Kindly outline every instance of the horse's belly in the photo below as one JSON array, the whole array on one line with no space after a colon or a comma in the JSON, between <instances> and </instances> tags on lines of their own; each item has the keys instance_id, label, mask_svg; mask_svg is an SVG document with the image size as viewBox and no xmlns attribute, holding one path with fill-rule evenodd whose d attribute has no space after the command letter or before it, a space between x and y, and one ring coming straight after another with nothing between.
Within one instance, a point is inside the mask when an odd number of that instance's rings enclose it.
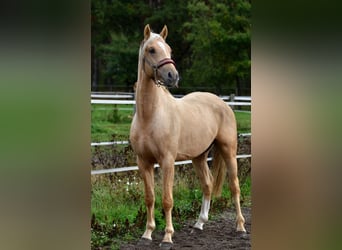
<instances>
[{"instance_id":1,"label":"horse's belly","mask_svg":"<svg viewBox=\"0 0 342 250\"><path fill-rule=\"evenodd\" d=\"M190 154L182 153L177 153L176 159L174 160L179 161L188 160L194 158L189 155Z\"/></svg>"},{"instance_id":2,"label":"horse's belly","mask_svg":"<svg viewBox=\"0 0 342 250\"><path fill-rule=\"evenodd\" d=\"M214 136L208 137L202 137L204 136L196 138L196 140L190 140L182 143L179 146L176 159L179 160L185 160L192 159L202 154L208 150L213 142L214 138Z\"/></svg>"}]
</instances>

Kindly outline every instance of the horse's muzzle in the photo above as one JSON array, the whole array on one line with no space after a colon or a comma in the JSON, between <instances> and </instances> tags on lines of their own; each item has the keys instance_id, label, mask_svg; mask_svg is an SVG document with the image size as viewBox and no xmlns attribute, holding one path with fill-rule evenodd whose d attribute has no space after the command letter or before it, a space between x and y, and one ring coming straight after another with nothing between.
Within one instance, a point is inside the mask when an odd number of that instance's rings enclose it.
<instances>
[{"instance_id":1,"label":"horse's muzzle","mask_svg":"<svg viewBox=\"0 0 342 250\"><path fill-rule=\"evenodd\" d=\"M164 82L166 86L170 88L175 87L179 88L178 87L179 76L177 71L173 72L168 72L167 75L167 79L164 79Z\"/></svg>"}]
</instances>

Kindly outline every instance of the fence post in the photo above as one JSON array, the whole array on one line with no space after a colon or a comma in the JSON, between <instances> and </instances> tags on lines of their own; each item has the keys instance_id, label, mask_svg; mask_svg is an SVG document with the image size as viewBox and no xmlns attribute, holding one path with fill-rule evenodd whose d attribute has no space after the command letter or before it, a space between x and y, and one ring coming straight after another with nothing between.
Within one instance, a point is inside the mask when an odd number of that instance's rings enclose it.
<instances>
[{"instance_id":1,"label":"fence post","mask_svg":"<svg viewBox=\"0 0 342 250\"><path fill-rule=\"evenodd\" d=\"M230 94L230 99L229 100L230 102L234 102L235 100L235 94ZM230 105L233 110L235 109L235 105Z\"/></svg>"}]
</instances>

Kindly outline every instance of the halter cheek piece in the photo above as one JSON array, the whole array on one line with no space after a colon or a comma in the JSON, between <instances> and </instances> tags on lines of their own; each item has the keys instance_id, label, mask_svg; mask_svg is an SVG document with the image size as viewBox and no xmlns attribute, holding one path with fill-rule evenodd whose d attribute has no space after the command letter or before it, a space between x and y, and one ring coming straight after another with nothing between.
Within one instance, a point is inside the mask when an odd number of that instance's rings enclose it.
<instances>
[{"instance_id":1,"label":"halter cheek piece","mask_svg":"<svg viewBox=\"0 0 342 250\"><path fill-rule=\"evenodd\" d=\"M155 83L158 87L161 86L166 86L164 82L157 79L157 72L159 69L160 68L167 64L174 64L172 65L176 66L175 62L170 58L165 58L161 60L156 64L152 64L145 56L143 59L143 61L145 61L150 65L153 70L154 74L154 79L153 79Z\"/></svg>"}]
</instances>

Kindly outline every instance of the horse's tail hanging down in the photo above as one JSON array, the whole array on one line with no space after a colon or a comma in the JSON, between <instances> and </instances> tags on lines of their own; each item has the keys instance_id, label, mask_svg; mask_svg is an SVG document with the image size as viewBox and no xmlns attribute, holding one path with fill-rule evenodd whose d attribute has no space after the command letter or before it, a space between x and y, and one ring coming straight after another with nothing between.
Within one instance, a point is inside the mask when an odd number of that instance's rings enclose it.
<instances>
[{"instance_id":1,"label":"horse's tail hanging down","mask_svg":"<svg viewBox=\"0 0 342 250\"><path fill-rule=\"evenodd\" d=\"M219 150L216 145L213 148L213 156L212 173L214 182L213 183L213 187L212 194L217 197L221 196L222 188L223 184L226 178L227 171L227 167L223 158Z\"/></svg>"}]
</instances>

